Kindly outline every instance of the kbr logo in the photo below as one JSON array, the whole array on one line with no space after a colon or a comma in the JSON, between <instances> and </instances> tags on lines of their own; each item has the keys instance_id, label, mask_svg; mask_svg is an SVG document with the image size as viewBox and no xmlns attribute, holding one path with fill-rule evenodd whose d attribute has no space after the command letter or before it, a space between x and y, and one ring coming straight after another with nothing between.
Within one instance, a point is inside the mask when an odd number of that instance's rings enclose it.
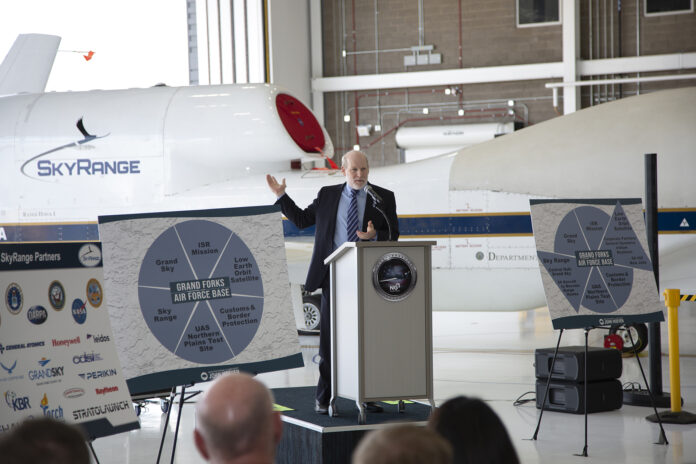
<instances>
[{"instance_id":1,"label":"kbr logo","mask_svg":"<svg viewBox=\"0 0 696 464\"><path fill-rule=\"evenodd\" d=\"M87 353L86 352L81 355L77 355L73 357L73 364L89 363L98 361L102 360L101 354L95 352Z\"/></svg>"},{"instance_id":2,"label":"kbr logo","mask_svg":"<svg viewBox=\"0 0 696 464\"><path fill-rule=\"evenodd\" d=\"M24 396L19 396L13 391L6 391L4 394L5 400L7 405L15 411L19 411L31 408L30 402L28 397Z\"/></svg>"},{"instance_id":3,"label":"kbr logo","mask_svg":"<svg viewBox=\"0 0 696 464\"><path fill-rule=\"evenodd\" d=\"M79 324L83 324L86 320L87 314L86 307L86 303L78 298L73 301L72 306L72 314L75 321Z\"/></svg>"},{"instance_id":4,"label":"kbr logo","mask_svg":"<svg viewBox=\"0 0 696 464\"><path fill-rule=\"evenodd\" d=\"M27 317L30 322L36 325L43 324L47 320L48 312L43 306L37 305L31 307L27 312Z\"/></svg>"}]
</instances>

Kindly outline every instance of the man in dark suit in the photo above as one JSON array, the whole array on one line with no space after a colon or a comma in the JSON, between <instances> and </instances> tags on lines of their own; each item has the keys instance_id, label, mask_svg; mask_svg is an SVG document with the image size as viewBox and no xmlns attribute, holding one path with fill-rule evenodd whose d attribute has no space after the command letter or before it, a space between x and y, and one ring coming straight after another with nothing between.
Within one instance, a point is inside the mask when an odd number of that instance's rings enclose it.
<instances>
[{"instance_id":1,"label":"man in dark suit","mask_svg":"<svg viewBox=\"0 0 696 464\"><path fill-rule=\"evenodd\" d=\"M320 378L317 386L315 410L321 414L326 414L331 396L330 289L329 267L324 264L324 259L343 243L347 241L370 240L397 240L399 235L394 194L389 190L369 184L380 200L379 206L385 213L389 221L374 207L372 199L368 197L365 188L368 183L369 165L365 154L358 151L350 151L343 156L341 170L347 180L344 184L322 187L315 200L305 209L300 209L285 192L286 188L285 178L280 184L272 175L267 175L268 186L277 196L276 204L280 205L284 215L300 229L316 225L314 247L304 290L313 291L321 287L322 295L320 328L319 365ZM367 411L382 410L378 406L370 404ZM389 232L391 226L391 238Z\"/></svg>"}]
</instances>

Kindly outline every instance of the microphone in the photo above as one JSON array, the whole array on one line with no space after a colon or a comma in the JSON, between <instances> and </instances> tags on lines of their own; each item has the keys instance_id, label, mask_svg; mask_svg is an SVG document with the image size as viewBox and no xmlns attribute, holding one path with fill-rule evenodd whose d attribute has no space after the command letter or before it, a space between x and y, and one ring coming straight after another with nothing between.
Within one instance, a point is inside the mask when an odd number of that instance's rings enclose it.
<instances>
[{"instance_id":1,"label":"microphone","mask_svg":"<svg viewBox=\"0 0 696 464\"><path fill-rule=\"evenodd\" d=\"M366 184L364 188L365 192L370 195L375 203L381 203L383 202L381 196L368 184Z\"/></svg>"}]
</instances>

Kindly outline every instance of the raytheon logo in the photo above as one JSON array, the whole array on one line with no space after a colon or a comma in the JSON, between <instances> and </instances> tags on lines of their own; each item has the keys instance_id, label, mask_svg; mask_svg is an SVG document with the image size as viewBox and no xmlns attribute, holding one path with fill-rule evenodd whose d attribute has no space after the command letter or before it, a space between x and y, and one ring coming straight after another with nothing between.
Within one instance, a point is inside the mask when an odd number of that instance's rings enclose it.
<instances>
[{"instance_id":1,"label":"raytheon logo","mask_svg":"<svg viewBox=\"0 0 696 464\"><path fill-rule=\"evenodd\" d=\"M107 137L110 133L100 136L89 134L83 125L83 117L77 121L76 126L84 138L51 149L32 157L23 163L21 167L22 174L33 179L57 179L65 177L70 177L104 175L140 174L140 160L118 160L110 161L85 158L52 160L45 157L65 149L73 147L79 148L83 144Z\"/></svg>"}]
</instances>

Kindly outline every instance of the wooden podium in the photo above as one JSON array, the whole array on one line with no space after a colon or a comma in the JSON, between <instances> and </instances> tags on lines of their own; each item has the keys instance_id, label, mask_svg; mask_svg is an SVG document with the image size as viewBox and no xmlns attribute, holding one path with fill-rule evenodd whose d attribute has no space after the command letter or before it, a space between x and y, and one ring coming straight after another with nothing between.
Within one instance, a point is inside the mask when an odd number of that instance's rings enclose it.
<instances>
[{"instance_id":1,"label":"wooden podium","mask_svg":"<svg viewBox=\"0 0 696 464\"><path fill-rule=\"evenodd\" d=\"M362 242L346 242L324 261L331 266L331 340L332 396L329 407L329 415L338 415L335 399L339 396L355 400L359 413L358 423L364 424L366 418L363 403L368 401L399 400L399 412L404 408L404 399L428 399L432 408L436 406L433 399L431 248L435 241L386 242L366 241Z\"/></svg>"}]
</instances>

